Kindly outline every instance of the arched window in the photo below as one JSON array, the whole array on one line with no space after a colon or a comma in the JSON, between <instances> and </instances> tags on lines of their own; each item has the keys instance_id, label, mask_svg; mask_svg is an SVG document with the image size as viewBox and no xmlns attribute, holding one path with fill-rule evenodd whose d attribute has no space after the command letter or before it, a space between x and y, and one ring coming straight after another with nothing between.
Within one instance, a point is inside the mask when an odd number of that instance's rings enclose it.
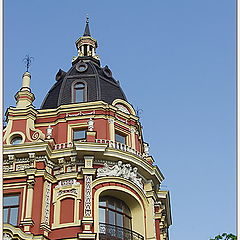
<instances>
[{"instance_id":1,"label":"arched window","mask_svg":"<svg viewBox=\"0 0 240 240\"><path fill-rule=\"evenodd\" d=\"M79 82L75 84L73 90L73 101L74 103L83 102L85 101L85 84L80 82Z\"/></svg>"},{"instance_id":2,"label":"arched window","mask_svg":"<svg viewBox=\"0 0 240 240\"><path fill-rule=\"evenodd\" d=\"M132 224L132 219L130 210L128 206L121 200L108 196L103 196L105 197L100 197L99 202L99 215L100 235L100 239L106 239L103 237L109 237L113 236L118 237L115 239L127 239L129 238L125 238L130 234L131 234Z\"/></svg>"}]
</instances>

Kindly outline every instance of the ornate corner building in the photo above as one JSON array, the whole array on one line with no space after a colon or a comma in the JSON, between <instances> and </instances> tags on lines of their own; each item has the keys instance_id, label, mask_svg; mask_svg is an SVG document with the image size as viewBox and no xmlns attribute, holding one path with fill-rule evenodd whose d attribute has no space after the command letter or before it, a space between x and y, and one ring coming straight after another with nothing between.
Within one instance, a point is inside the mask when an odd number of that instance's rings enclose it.
<instances>
[{"instance_id":1,"label":"ornate corner building","mask_svg":"<svg viewBox=\"0 0 240 240\"><path fill-rule=\"evenodd\" d=\"M154 160L149 154L149 145L143 141L141 124L135 110L127 100L118 82L113 78L111 70L106 66L101 68L99 56L96 54L97 42L90 34L88 19L84 33L76 42L78 56L73 58L71 68L66 72L60 69L56 76L56 82L47 94L40 109L36 109L32 104L35 98L30 88L31 76L29 72L24 72L22 80L22 86L15 96L16 100L16 107L9 107L6 113L7 123L4 129L4 149L3 156L4 190L3 208L4 212L4 240L16 239L37 240L53 240L58 239L75 240L79 239L90 240L169 240L168 229L171 224L171 215L169 195L168 191L163 191L160 187L164 178L158 167L154 165Z\"/></svg>"}]
</instances>

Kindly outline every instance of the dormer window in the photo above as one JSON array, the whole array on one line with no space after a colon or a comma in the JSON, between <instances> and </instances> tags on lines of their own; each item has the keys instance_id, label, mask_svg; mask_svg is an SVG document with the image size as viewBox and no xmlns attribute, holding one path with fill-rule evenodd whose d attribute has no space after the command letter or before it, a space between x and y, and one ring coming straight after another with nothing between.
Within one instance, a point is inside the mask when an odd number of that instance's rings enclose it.
<instances>
[{"instance_id":1,"label":"dormer window","mask_svg":"<svg viewBox=\"0 0 240 240\"><path fill-rule=\"evenodd\" d=\"M85 84L81 82L79 82L75 84L73 90L73 102L75 103L84 102L85 100Z\"/></svg>"}]
</instances>

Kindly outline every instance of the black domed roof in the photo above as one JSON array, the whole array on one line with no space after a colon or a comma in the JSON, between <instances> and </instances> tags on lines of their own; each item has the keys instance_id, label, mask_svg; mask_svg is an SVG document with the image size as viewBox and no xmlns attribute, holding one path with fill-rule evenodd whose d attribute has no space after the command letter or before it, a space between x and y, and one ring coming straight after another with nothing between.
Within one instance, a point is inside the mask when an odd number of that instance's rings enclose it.
<instances>
[{"instance_id":1,"label":"black domed roof","mask_svg":"<svg viewBox=\"0 0 240 240\"><path fill-rule=\"evenodd\" d=\"M111 70L106 66L102 68L98 60L90 56L80 56L73 62L72 66L67 73L60 69L56 76L56 82L50 90L46 96L42 104L42 109L55 108L63 104L69 104L74 103L73 90L75 83L83 83L85 88L85 102L95 101L100 100L104 101L110 104L116 99L120 99L127 100L118 82L112 76Z\"/></svg>"}]
</instances>

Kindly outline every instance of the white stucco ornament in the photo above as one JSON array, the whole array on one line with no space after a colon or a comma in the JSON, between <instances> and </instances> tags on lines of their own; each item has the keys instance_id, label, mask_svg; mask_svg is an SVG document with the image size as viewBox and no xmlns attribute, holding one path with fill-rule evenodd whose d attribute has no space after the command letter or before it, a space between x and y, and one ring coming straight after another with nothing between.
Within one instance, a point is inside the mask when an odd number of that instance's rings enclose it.
<instances>
[{"instance_id":1,"label":"white stucco ornament","mask_svg":"<svg viewBox=\"0 0 240 240\"><path fill-rule=\"evenodd\" d=\"M118 163L112 166L110 166L106 163L104 163L104 167L100 168L97 169L97 177L109 176L122 177L129 180L133 182L140 187L143 188L142 178L138 177L138 175L137 171L138 171L137 167L131 168L133 167L129 164L123 164L122 161L118 161Z\"/></svg>"},{"instance_id":2,"label":"white stucco ornament","mask_svg":"<svg viewBox=\"0 0 240 240\"><path fill-rule=\"evenodd\" d=\"M121 111L125 113L130 114L129 110L123 105L121 104L116 104L115 107L116 107Z\"/></svg>"},{"instance_id":3,"label":"white stucco ornament","mask_svg":"<svg viewBox=\"0 0 240 240\"><path fill-rule=\"evenodd\" d=\"M53 128L49 125L46 131L46 133L47 139L51 139L52 138L52 134Z\"/></svg>"},{"instance_id":4,"label":"white stucco ornament","mask_svg":"<svg viewBox=\"0 0 240 240\"><path fill-rule=\"evenodd\" d=\"M149 144L144 142L143 144L144 148L144 154L145 156L149 156Z\"/></svg>"},{"instance_id":5,"label":"white stucco ornament","mask_svg":"<svg viewBox=\"0 0 240 240\"><path fill-rule=\"evenodd\" d=\"M88 122L88 129L89 131L93 131L94 129L94 121L91 117Z\"/></svg>"},{"instance_id":6,"label":"white stucco ornament","mask_svg":"<svg viewBox=\"0 0 240 240\"><path fill-rule=\"evenodd\" d=\"M3 236L3 240L12 240L12 238L8 233L4 233Z\"/></svg>"}]
</instances>

